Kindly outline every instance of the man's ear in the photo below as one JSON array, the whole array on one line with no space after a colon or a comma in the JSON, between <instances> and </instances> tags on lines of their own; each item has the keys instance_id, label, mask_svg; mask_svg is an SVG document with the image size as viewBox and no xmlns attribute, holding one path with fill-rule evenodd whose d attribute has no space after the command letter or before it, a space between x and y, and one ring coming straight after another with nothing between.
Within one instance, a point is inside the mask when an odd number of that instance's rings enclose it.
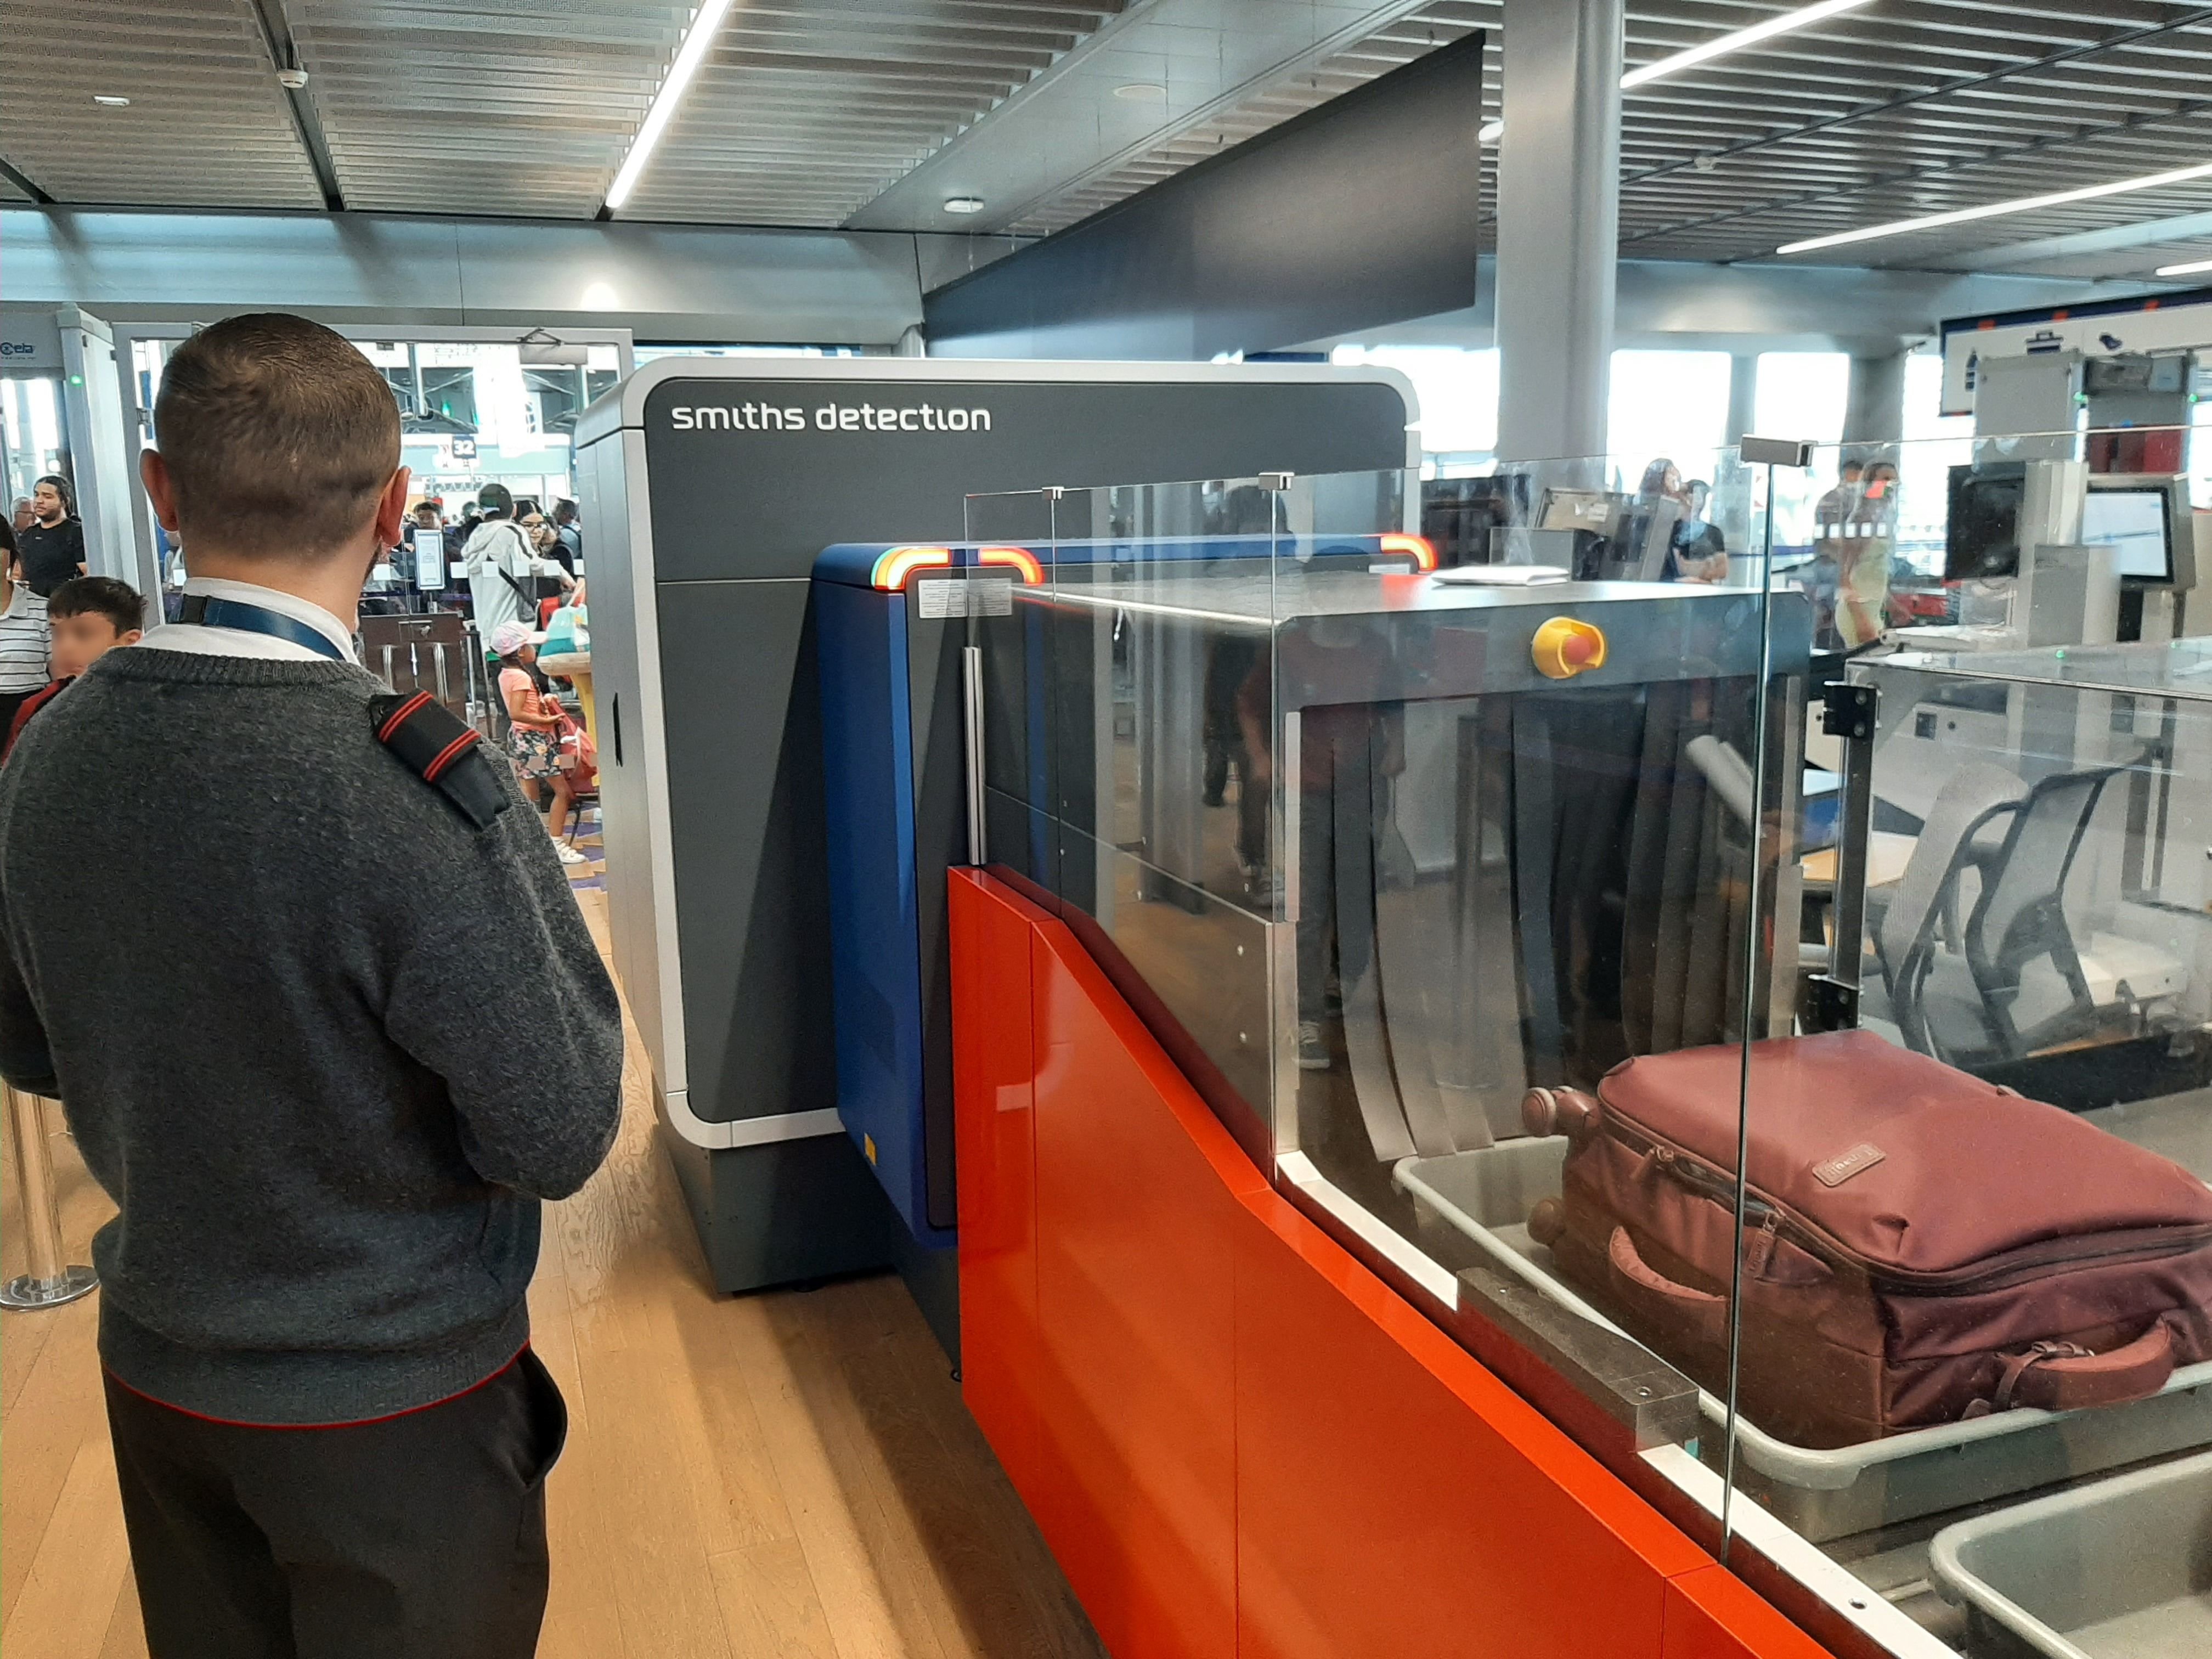
<instances>
[{"instance_id":1,"label":"man's ear","mask_svg":"<svg viewBox=\"0 0 2212 1659\"><path fill-rule=\"evenodd\" d=\"M134 628L119 634L116 643L119 647L128 647L137 644L143 638L145 631L143 628Z\"/></svg>"},{"instance_id":2,"label":"man's ear","mask_svg":"<svg viewBox=\"0 0 2212 1659\"><path fill-rule=\"evenodd\" d=\"M173 533L178 528L173 484L164 459L156 449L148 448L142 452L139 468L141 481L153 505L157 520L165 531Z\"/></svg>"},{"instance_id":3,"label":"man's ear","mask_svg":"<svg viewBox=\"0 0 2212 1659\"><path fill-rule=\"evenodd\" d=\"M411 470L403 465L396 470L378 502L375 526L378 551L398 544L401 539L402 526L407 520L407 501L411 478Z\"/></svg>"}]
</instances>

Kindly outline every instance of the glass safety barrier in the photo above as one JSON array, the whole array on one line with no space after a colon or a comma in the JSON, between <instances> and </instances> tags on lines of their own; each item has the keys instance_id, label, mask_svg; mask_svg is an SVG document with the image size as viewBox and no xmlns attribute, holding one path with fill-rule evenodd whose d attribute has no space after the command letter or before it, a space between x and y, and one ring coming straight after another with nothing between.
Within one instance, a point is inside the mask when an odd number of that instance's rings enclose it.
<instances>
[{"instance_id":1,"label":"glass safety barrier","mask_svg":"<svg viewBox=\"0 0 2212 1659\"><path fill-rule=\"evenodd\" d=\"M1516 464L1454 487L1446 525L1409 473L1202 480L975 496L934 602L981 719L974 850L1066 915L1227 1127L1282 1191L1579 1442L1811 1629L1902 1656L2206 1651L2212 1475L2212 601L2191 611L2200 515L2179 478L2091 470L2117 451L2090 434L1875 453L1799 445L1633 465L1609 457Z\"/></svg>"}]
</instances>

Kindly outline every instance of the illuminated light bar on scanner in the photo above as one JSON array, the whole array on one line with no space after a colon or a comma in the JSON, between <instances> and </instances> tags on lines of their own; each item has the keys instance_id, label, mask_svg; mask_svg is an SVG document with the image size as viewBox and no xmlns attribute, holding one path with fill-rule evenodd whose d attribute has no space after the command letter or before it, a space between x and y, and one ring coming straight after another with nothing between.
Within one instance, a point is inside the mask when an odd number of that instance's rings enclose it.
<instances>
[{"instance_id":1,"label":"illuminated light bar on scanner","mask_svg":"<svg viewBox=\"0 0 2212 1659\"><path fill-rule=\"evenodd\" d=\"M1035 555L1023 548L1009 546L986 546L979 550L979 561L981 565L1009 567L1018 571L1024 585L1042 585L1044 577L1041 563Z\"/></svg>"},{"instance_id":2,"label":"illuminated light bar on scanner","mask_svg":"<svg viewBox=\"0 0 2212 1659\"><path fill-rule=\"evenodd\" d=\"M878 557L872 572L872 585L879 591L894 592L903 590L910 576L918 570L934 568L950 568L953 562L953 552L949 547L903 546L889 549Z\"/></svg>"},{"instance_id":3,"label":"illuminated light bar on scanner","mask_svg":"<svg viewBox=\"0 0 2212 1659\"><path fill-rule=\"evenodd\" d=\"M1381 552L1385 555L1400 555L1413 557L1418 572L1433 572L1437 567L1437 556L1434 547L1425 537L1404 532L1389 532L1379 537Z\"/></svg>"}]
</instances>

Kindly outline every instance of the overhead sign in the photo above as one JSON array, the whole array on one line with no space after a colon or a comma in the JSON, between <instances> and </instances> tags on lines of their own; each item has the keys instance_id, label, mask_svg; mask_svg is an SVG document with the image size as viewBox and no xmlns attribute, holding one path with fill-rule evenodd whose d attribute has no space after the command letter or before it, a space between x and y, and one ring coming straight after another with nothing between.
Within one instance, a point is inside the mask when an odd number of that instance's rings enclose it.
<instances>
[{"instance_id":1,"label":"overhead sign","mask_svg":"<svg viewBox=\"0 0 2212 1659\"><path fill-rule=\"evenodd\" d=\"M61 371L64 366L58 322L52 307L0 307L0 372L27 370Z\"/></svg>"},{"instance_id":2,"label":"overhead sign","mask_svg":"<svg viewBox=\"0 0 2212 1659\"><path fill-rule=\"evenodd\" d=\"M1946 320L1940 327L1945 368L1942 412L1945 415L1972 415L1980 363L1986 359L2077 351L2086 357L2212 349L2212 288L2182 293Z\"/></svg>"}]
</instances>

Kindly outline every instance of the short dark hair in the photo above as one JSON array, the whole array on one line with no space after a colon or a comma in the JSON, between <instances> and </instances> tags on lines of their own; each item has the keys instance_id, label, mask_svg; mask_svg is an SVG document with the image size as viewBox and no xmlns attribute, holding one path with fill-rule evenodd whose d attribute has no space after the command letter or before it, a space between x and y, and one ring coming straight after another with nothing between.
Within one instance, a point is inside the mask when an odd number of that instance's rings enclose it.
<instances>
[{"instance_id":1,"label":"short dark hair","mask_svg":"<svg viewBox=\"0 0 2212 1659\"><path fill-rule=\"evenodd\" d=\"M480 489L476 504L482 514L486 517L513 514L514 502L512 494L506 486L490 482Z\"/></svg>"},{"instance_id":2,"label":"short dark hair","mask_svg":"<svg viewBox=\"0 0 2212 1659\"><path fill-rule=\"evenodd\" d=\"M100 574L73 577L55 586L47 601L47 614L50 619L97 614L108 617L118 635L145 625L143 600L137 590L118 579Z\"/></svg>"},{"instance_id":3,"label":"short dark hair","mask_svg":"<svg viewBox=\"0 0 2212 1659\"><path fill-rule=\"evenodd\" d=\"M553 514L556 524L564 525L575 521L579 516L579 504L573 499L562 498L556 501Z\"/></svg>"},{"instance_id":4,"label":"short dark hair","mask_svg":"<svg viewBox=\"0 0 2212 1659\"><path fill-rule=\"evenodd\" d=\"M388 382L360 350L326 326L285 313L234 316L191 336L167 361L155 410L156 441L175 489L177 514L188 539L204 535L248 556L313 558L330 553L362 532L399 462L401 428L398 405Z\"/></svg>"}]
</instances>

